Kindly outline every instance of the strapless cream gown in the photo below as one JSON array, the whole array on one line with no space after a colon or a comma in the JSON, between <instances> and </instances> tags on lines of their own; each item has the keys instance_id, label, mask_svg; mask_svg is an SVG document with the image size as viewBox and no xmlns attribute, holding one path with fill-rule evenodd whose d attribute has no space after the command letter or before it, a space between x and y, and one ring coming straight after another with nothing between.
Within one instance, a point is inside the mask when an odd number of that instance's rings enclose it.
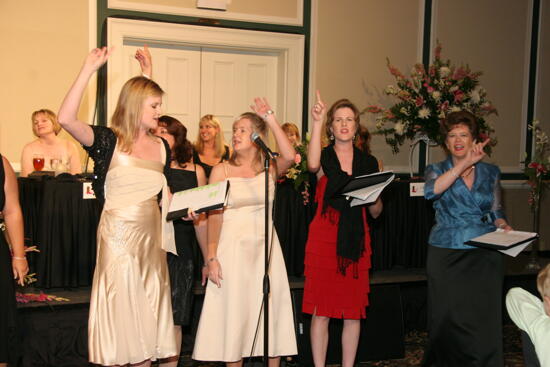
<instances>
[{"instance_id":1,"label":"strapless cream gown","mask_svg":"<svg viewBox=\"0 0 550 367\"><path fill-rule=\"evenodd\" d=\"M167 206L167 195L166 180L163 173L163 164L124 155L115 150L106 179L105 188L105 203L98 228L97 262L92 285L88 330L89 346L89 358L92 363L106 366L132 364L177 356L180 352L176 340L176 330L173 323L169 280L165 250L174 251L173 226L162 219L156 195L163 190L163 209ZM162 145L161 149L163 157L165 150Z\"/></svg>"},{"instance_id":2,"label":"strapless cream gown","mask_svg":"<svg viewBox=\"0 0 550 367\"><path fill-rule=\"evenodd\" d=\"M217 253L222 269L223 278L220 289L209 280L207 287L205 299L196 336L193 359L205 361L237 361L247 356L263 356L263 316L261 309L263 295L262 286L264 271L264 197L264 173L251 178L230 177L229 202L223 214L223 221ZM270 317L269 322L269 356L283 356L297 354L297 350L289 285L281 249L276 233L270 225L270 238L272 238L271 261L269 270L271 289L269 300ZM272 204L274 184L270 179L270 199ZM254 341L258 319L260 319L256 343Z\"/></svg>"}]
</instances>

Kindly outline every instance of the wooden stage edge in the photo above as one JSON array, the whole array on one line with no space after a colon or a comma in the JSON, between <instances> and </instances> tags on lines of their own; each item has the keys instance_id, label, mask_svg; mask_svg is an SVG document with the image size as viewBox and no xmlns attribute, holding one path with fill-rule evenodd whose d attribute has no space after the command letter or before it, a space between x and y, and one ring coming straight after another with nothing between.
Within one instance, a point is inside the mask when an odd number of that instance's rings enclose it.
<instances>
[{"instance_id":1,"label":"wooden stage edge","mask_svg":"<svg viewBox=\"0 0 550 367\"><path fill-rule=\"evenodd\" d=\"M90 298L90 287L82 287L71 289L51 288L53 289L41 289L29 287L23 289L23 293L38 293L43 292L46 294L69 299L69 301L32 302L24 304L18 304L18 308L22 309L38 307L52 307L89 304ZM426 273L424 268L401 268L397 267L391 270L372 271L370 281L371 285L403 284L426 281ZM537 271L526 270L526 266L530 258L528 253L521 253L515 259L506 255L506 268L505 277L530 277L535 278ZM303 289L304 283L304 277L289 277L290 290ZM538 257L539 265L544 266L550 262L550 254L545 253ZM204 289L198 281L194 287L194 294L204 294Z\"/></svg>"}]
</instances>

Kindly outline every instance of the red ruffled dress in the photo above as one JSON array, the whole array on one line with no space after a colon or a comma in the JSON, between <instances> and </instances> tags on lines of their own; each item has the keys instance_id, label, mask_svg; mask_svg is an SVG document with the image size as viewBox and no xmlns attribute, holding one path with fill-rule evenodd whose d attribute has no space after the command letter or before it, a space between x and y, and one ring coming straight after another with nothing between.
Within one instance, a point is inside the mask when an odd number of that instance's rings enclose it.
<instances>
[{"instance_id":1,"label":"red ruffled dress","mask_svg":"<svg viewBox=\"0 0 550 367\"><path fill-rule=\"evenodd\" d=\"M315 199L318 205L315 216L309 227L309 236L306 244L305 267L305 281L302 311L306 313L333 318L350 319L366 318L366 307L369 303L368 296L370 290L369 277L369 270L371 266L371 245L369 227L366 218L366 208L363 209L363 218L365 234L365 250L357 265L357 273L353 270L354 264L348 265L345 275L338 271L336 249L339 217L340 213L329 205L324 213L322 213L324 195L328 177L324 176L318 182Z\"/></svg>"}]
</instances>

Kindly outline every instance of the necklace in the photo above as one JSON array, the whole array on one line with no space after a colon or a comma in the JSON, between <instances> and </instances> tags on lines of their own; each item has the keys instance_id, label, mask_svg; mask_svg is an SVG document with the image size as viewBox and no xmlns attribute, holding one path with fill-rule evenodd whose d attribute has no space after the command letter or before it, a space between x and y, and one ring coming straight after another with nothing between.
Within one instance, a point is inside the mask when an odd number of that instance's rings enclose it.
<instances>
[{"instance_id":1,"label":"necklace","mask_svg":"<svg viewBox=\"0 0 550 367\"><path fill-rule=\"evenodd\" d=\"M466 173L462 173L461 176L462 178L466 178L467 177L474 171L475 167L475 166L472 165L469 169L468 168Z\"/></svg>"}]
</instances>

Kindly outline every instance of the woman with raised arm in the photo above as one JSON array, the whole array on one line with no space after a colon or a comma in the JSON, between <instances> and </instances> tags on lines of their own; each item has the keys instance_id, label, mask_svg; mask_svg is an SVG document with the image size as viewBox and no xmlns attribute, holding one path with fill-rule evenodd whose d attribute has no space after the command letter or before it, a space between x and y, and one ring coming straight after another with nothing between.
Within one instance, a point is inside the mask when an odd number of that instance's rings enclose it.
<instances>
[{"instance_id":1,"label":"woman with raised arm","mask_svg":"<svg viewBox=\"0 0 550 367\"><path fill-rule=\"evenodd\" d=\"M503 366L502 327L502 301L503 263L502 254L497 251L468 246L464 242L500 228L507 231L512 230L506 220L501 206L500 183L500 170L495 166L481 161L485 155L484 148L490 139L480 142L479 131L475 116L466 110L448 114L441 127L441 133L445 138L445 149L448 154L447 160L427 166L425 174L425 198L433 201L436 223L430 232L426 268L428 279L428 321L429 343L424 358L424 366Z\"/></svg>"},{"instance_id":2,"label":"woman with raised arm","mask_svg":"<svg viewBox=\"0 0 550 367\"><path fill-rule=\"evenodd\" d=\"M154 81L144 77L135 77L127 81L122 88L111 122L111 128L100 126L91 126L79 120L77 114L84 91L91 76L108 60L109 52L105 47L91 51L62 104L59 113L59 122L88 152L95 163L93 187L97 197L105 201L97 233L97 257L91 295L88 329L89 347L89 358L92 363L105 366L131 365L136 366L150 366L152 361L160 361L162 366L176 366L179 353L179 336L173 321L170 292L170 284L166 261L166 251L176 253L174 241L173 224L165 221L169 192L165 176L170 164L170 151L166 142L150 133L151 129L156 129L160 115L163 91ZM161 211L157 198L162 192Z\"/></svg>"},{"instance_id":3,"label":"woman with raised arm","mask_svg":"<svg viewBox=\"0 0 550 367\"><path fill-rule=\"evenodd\" d=\"M0 233L0 331L0 367L6 367L8 362L15 364L17 357L14 353L17 338L16 323L15 278L18 284L23 285L25 276L28 272L28 264L25 254L24 241L23 218L19 202L18 185L15 174L8 160L0 154L0 207L3 218L3 225L2 232L7 231L6 235ZM11 242L11 254L9 245L6 240L6 236Z\"/></svg>"},{"instance_id":4,"label":"woman with raised arm","mask_svg":"<svg viewBox=\"0 0 550 367\"><path fill-rule=\"evenodd\" d=\"M382 211L382 203L380 197L373 205L350 207L349 201L341 194L341 190L353 177L378 172L378 164L376 158L354 147L354 139L359 127L359 112L355 105L346 99L337 100L328 111L324 133L328 136L330 144L322 149L322 124L327 110L317 91L317 100L312 110L312 132L308 150L308 169L319 177L315 198L318 205L316 214L309 228L309 236L306 246L303 312L312 314L311 333L311 344L314 362L317 367L325 366L326 355L328 343L328 326L331 318L343 319L342 346L342 367L354 366L360 331L360 319L366 317L365 309L368 304L370 257L371 253L369 227L367 221L367 210L372 217L376 218Z\"/></svg>"},{"instance_id":5,"label":"woman with raised arm","mask_svg":"<svg viewBox=\"0 0 550 367\"><path fill-rule=\"evenodd\" d=\"M253 109L256 113L245 112L234 121L232 141L233 152L229 160L214 166L209 182L219 182L227 179L231 183L226 209L210 211L208 222L208 251L207 260L209 276L205 299L196 338L193 358L198 360L226 362L228 366L242 366L243 358L263 355L263 315L262 311L264 263L264 243L265 185L264 152L251 140L251 133L257 133L264 141L270 128L280 149L280 155L273 159L269 174L269 208L272 208L276 177L284 173L294 161L294 150L277 121L267 101L256 97ZM279 366L280 356L295 355L297 351L289 286L282 254L276 232L271 223L268 232L270 241L269 272L271 289L269 302L269 366ZM271 209L268 214L271 220Z\"/></svg>"}]
</instances>

